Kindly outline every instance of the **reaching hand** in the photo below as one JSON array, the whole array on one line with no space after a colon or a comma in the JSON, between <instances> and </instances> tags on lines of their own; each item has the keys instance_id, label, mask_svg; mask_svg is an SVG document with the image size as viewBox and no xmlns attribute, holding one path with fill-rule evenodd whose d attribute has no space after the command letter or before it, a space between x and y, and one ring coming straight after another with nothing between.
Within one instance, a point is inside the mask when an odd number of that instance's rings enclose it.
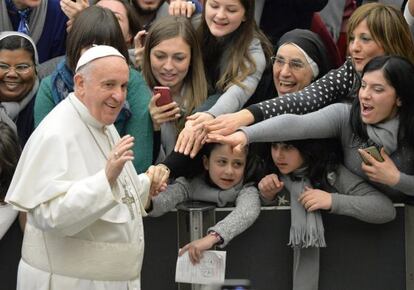
<instances>
[{"instance_id":1,"label":"reaching hand","mask_svg":"<svg viewBox=\"0 0 414 290\"><path fill-rule=\"evenodd\" d=\"M305 187L305 191L301 194L298 200L305 208L308 212L310 212L321 209L329 210L332 206L332 195L328 192L317 189L313 189L309 187Z\"/></svg>"},{"instance_id":2,"label":"reaching hand","mask_svg":"<svg viewBox=\"0 0 414 290\"><path fill-rule=\"evenodd\" d=\"M69 19L73 19L76 15L78 13L89 6L89 4L88 0L76 0L75 2L71 0L61 0L60 3L61 8L62 10Z\"/></svg>"},{"instance_id":3,"label":"reaching hand","mask_svg":"<svg viewBox=\"0 0 414 290\"><path fill-rule=\"evenodd\" d=\"M189 155L194 158L201 148L204 140L206 136L206 132L203 128L205 122L214 118L211 114L205 113L199 112L201 113L196 113L188 117L185 126L178 136L174 151Z\"/></svg>"},{"instance_id":4,"label":"reaching hand","mask_svg":"<svg viewBox=\"0 0 414 290\"><path fill-rule=\"evenodd\" d=\"M151 197L157 196L160 192L165 191L167 187L168 178L169 178L170 171L166 165L162 164L158 164L158 165L149 167L146 173L150 178L151 179L150 196Z\"/></svg>"},{"instance_id":5,"label":"reaching hand","mask_svg":"<svg viewBox=\"0 0 414 290\"><path fill-rule=\"evenodd\" d=\"M135 35L134 40L134 46L135 64L136 68L141 68L144 55L145 38L147 34L148 33L144 30L141 30Z\"/></svg>"},{"instance_id":6,"label":"reaching hand","mask_svg":"<svg viewBox=\"0 0 414 290\"><path fill-rule=\"evenodd\" d=\"M362 169L371 181L372 181L392 186L396 185L400 179L400 172L392 160L389 156L382 147L380 153L384 160L383 162L378 161L373 157L365 151L360 149L358 150L361 155L363 155L369 164L362 163Z\"/></svg>"},{"instance_id":7,"label":"reaching hand","mask_svg":"<svg viewBox=\"0 0 414 290\"><path fill-rule=\"evenodd\" d=\"M182 248L181 248L179 252L179 256L183 255L186 251L188 251L189 257L192 264L196 264L199 263L203 256L203 252L211 248L216 244L217 240L213 235L208 235L200 239L194 241L186 245Z\"/></svg>"},{"instance_id":8,"label":"reaching hand","mask_svg":"<svg viewBox=\"0 0 414 290\"><path fill-rule=\"evenodd\" d=\"M252 124L254 121L253 115L249 111L244 109L238 112L234 113L225 114L218 116L214 119L206 123L205 127L208 132L213 134L228 135L233 133L242 126L246 126Z\"/></svg>"},{"instance_id":9,"label":"reaching hand","mask_svg":"<svg viewBox=\"0 0 414 290\"><path fill-rule=\"evenodd\" d=\"M225 136L217 134L207 134L206 142L213 143L217 143L226 144L231 146L235 152L242 152L244 148L247 144L247 137L244 132L240 131L238 131L230 135L226 136Z\"/></svg>"},{"instance_id":10,"label":"reaching hand","mask_svg":"<svg viewBox=\"0 0 414 290\"><path fill-rule=\"evenodd\" d=\"M178 103L174 102L161 106L156 106L156 101L162 96L158 93L153 96L148 106L150 114L152 119L154 130L159 131L162 124L166 122L173 121L177 119L181 116L180 113L180 109L177 104Z\"/></svg>"},{"instance_id":11,"label":"reaching hand","mask_svg":"<svg viewBox=\"0 0 414 290\"><path fill-rule=\"evenodd\" d=\"M128 135L123 136L114 147L110 153L106 165L105 172L109 183L110 183L112 186L121 172L124 166L127 161L131 161L135 158L133 152L131 149L134 144L134 137Z\"/></svg>"},{"instance_id":12,"label":"reaching hand","mask_svg":"<svg viewBox=\"0 0 414 290\"><path fill-rule=\"evenodd\" d=\"M196 9L195 4L189 1L175 0L171 0L169 6L169 14L175 16L184 16L188 18L192 16Z\"/></svg>"},{"instance_id":13,"label":"reaching hand","mask_svg":"<svg viewBox=\"0 0 414 290\"><path fill-rule=\"evenodd\" d=\"M259 190L261 195L268 200L271 201L275 199L277 194L278 193L282 190L284 185L283 182L281 182L276 174L270 174L262 178L258 185Z\"/></svg>"}]
</instances>

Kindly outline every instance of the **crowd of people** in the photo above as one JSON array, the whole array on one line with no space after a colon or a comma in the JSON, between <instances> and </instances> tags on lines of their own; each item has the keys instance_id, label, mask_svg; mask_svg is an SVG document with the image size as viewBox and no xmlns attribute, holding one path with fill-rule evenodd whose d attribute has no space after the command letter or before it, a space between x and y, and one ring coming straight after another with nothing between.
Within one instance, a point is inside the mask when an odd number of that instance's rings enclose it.
<instances>
[{"instance_id":1,"label":"crowd of people","mask_svg":"<svg viewBox=\"0 0 414 290\"><path fill-rule=\"evenodd\" d=\"M396 4L341 2L336 7L327 0L298 1L236 0L163 1L125 0L0 0L0 253L0 275L4 289L140 289L140 274L144 251L143 217L154 218L166 213L183 201L194 200L235 207L229 215L207 230L205 236L184 246L177 255L188 252L191 262L197 265L206 250L225 246L255 222L263 205L290 205L291 223L288 243L293 249L293 290L318 290L320 249L326 246L321 211L352 217L370 223L385 223L394 219L396 214L393 202L412 202L414 194L414 98L414 47L412 31L414 24L414 0ZM328 4L327 9L338 9L342 17L337 30L323 24L331 20L318 13ZM340 54L346 37L347 58Z\"/></svg>"}]
</instances>

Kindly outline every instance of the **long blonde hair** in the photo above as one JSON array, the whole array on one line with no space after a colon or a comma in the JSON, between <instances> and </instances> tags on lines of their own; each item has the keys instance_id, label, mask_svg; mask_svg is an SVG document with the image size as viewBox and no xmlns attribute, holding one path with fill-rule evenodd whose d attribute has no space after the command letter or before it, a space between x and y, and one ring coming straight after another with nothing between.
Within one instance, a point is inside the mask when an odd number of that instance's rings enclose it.
<instances>
[{"instance_id":1,"label":"long blonde hair","mask_svg":"<svg viewBox=\"0 0 414 290\"><path fill-rule=\"evenodd\" d=\"M150 29L145 44L142 71L144 77L147 83L150 88L160 85L153 73L151 68L150 57L151 49L163 41L169 39L176 37L182 37L184 41L188 44L191 49L191 63L187 74L184 79L184 85L185 91L183 97L183 104L186 104L185 111L188 116L193 110L201 105L207 99L207 85L201 53L201 49L194 29L189 20L184 17L166 16L155 22Z\"/></svg>"},{"instance_id":2,"label":"long blonde hair","mask_svg":"<svg viewBox=\"0 0 414 290\"><path fill-rule=\"evenodd\" d=\"M386 55L394 55L404 57L414 63L414 48L413 39L408 25L404 18L403 13L393 6L379 3L368 3L357 8L350 17L348 24L348 44L355 29L361 22L365 20L373 38L384 50Z\"/></svg>"}]
</instances>

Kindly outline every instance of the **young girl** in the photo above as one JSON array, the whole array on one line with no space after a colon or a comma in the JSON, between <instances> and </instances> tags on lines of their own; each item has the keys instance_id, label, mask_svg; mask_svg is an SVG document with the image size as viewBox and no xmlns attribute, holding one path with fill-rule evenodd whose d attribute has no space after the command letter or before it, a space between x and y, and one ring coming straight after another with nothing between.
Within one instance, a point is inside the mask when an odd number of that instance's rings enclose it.
<instances>
[{"instance_id":1,"label":"young girl","mask_svg":"<svg viewBox=\"0 0 414 290\"><path fill-rule=\"evenodd\" d=\"M167 190L152 198L152 209L149 213L150 216L159 216L173 209L177 204L187 200L194 200L212 202L217 203L218 207L223 207L229 204L235 203L235 209L225 218L212 227L208 229L208 233L205 237L187 244L180 250L179 255L181 255L188 250L190 258L193 263L198 263L204 251L209 249L216 245L223 247L228 244L229 241L252 225L260 213L260 202L257 189L253 184L254 176L258 171L253 168L256 164L253 159L248 156L247 150L237 153L233 153L230 146L217 144L209 144L204 149L203 164L205 172L191 179L187 179L183 177L177 178L175 183L168 186Z\"/></svg>"},{"instance_id":2,"label":"young girl","mask_svg":"<svg viewBox=\"0 0 414 290\"><path fill-rule=\"evenodd\" d=\"M265 204L274 203L281 205L286 205L286 196L290 194L291 216L291 224L289 244L293 249L294 254L293 265L293 290L318 289L319 265L319 247L325 247L324 228L320 210L326 210L332 213L350 216L371 223L384 223L393 220L396 214L392 203L387 197L341 165L340 146L336 140L328 139L315 140L310 139L272 143L271 152L273 163L273 172L263 178L258 185L262 199Z\"/></svg>"},{"instance_id":3,"label":"young girl","mask_svg":"<svg viewBox=\"0 0 414 290\"><path fill-rule=\"evenodd\" d=\"M266 37L259 29L254 19L255 0L207 0L205 3L201 23L197 32L202 44L204 64L206 68L206 74L209 86L209 105L205 106L208 112L197 113L189 117L185 128L177 140L176 151L183 152L188 143L193 143L195 139L200 140L202 136L199 132L195 133L192 127L198 124L202 124L222 114L236 112L242 108L255 91L265 69L266 65L270 65L270 58L272 54L272 46Z\"/></svg>"},{"instance_id":4,"label":"young girl","mask_svg":"<svg viewBox=\"0 0 414 290\"><path fill-rule=\"evenodd\" d=\"M349 170L370 182L396 202L406 202L412 200L413 196L412 190L414 182L414 133L412 129L414 125L414 104L412 96L414 89L414 65L406 59L396 56L380 56L373 59L365 66L361 78L361 86L352 104L333 104L315 112L300 116L289 114L278 116L240 130L244 132L237 132L229 136L209 135L209 141L216 142L221 142L235 146L253 142L279 141L312 138L336 138L340 140L344 154L344 164ZM381 150L382 162L376 160L362 149L373 146ZM367 160L367 164L363 163L361 156Z\"/></svg>"}]
</instances>

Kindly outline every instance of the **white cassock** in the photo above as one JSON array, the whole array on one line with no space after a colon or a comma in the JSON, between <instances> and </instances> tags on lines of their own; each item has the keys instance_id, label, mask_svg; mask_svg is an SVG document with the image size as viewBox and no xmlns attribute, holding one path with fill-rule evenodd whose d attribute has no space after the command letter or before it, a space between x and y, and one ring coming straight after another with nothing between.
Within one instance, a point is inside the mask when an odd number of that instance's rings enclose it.
<instances>
[{"instance_id":1,"label":"white cassock","mask_svg":"<svg viewBox=\"0 0 414 290\"><path fill-rule=\"evenodd\" d=\"M26 228L18 274L18 290L55 290L92 289L113 290L140 289L140 274L144 249L142 215L147 215L141 203L147 199L151 180L144 174L137 175L131 162L127 162L115 185L111 188L105 174L105 167L111 147L111 142L117 142L120 138L114 126L104 126L91 116L85 107L73 93L49 113L30 138L24 149L5 200L20 210L27 211L28 222ZM126 195L133 197L132 202L128 204L123 202Z\"/></svg>"}]
</instances>

